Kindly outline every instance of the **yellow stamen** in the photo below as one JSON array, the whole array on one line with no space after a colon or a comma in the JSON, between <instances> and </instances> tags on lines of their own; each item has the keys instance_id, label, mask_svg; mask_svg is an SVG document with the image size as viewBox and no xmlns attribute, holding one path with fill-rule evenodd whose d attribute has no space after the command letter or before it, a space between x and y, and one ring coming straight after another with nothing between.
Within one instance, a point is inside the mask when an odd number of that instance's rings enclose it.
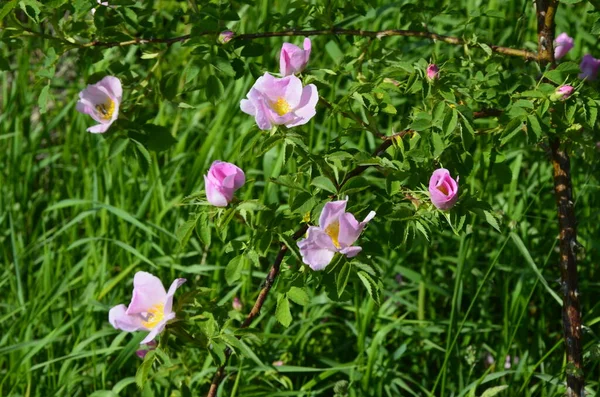
<instances>
[{"instance_id":1,"label":"yellow stamen","mask_svg":"<svg viewBox=\"0 0 600 397\"><path fill-rule=\"evenodd\" d=\"M283 97L279 97L276 102L272 104L273 110L280 116L282 116L290 112L291 108L289 104Z\"/></svg>"},{"instance_id":2,"label":"yellow stamen","mask_svg":"<svg viewBox=\"0 0 600 397\"><path fill-rule=\"evenodd\" d=\"M96 105L96 109L100 114L102 119L106 120L110 120L112 117L115 110L115 104L112 100L108 99L106 103Z\"/></svg>"},{"instance_id":3,"label":"yellow stamen","mask_svg":"<svg viewBox=\"0 0 600 397\"><path fill-rule=\"evenodd\" d=\"M164 304L161 303L156 305L149 309L146 321L143 321L142 324L145 328L152 329L155 327L163 320L164 316Z\"/></svg>"},{"instance_id":4,"label":"yellow stamen","mask_svg":"<svg viewBox=\"0 0 600 397\"><path fill-rule=\"evenodd\" d=\"M341 247L338 240L339 232L339 221L335 221L326 227L325 232L332 240L333 243L335 247L339 249Z\"/></svg>"},{"instance_id":5,"label":"yellow stamen","mask_svg":"<svg viewBox=\"0 0 600 397\"><path fill-rule=\"evenodd\" d=\"M436 188L445 195L448 195L449 193L447 189L446 185L441 185Z\"/></svg>"}]
</instances>

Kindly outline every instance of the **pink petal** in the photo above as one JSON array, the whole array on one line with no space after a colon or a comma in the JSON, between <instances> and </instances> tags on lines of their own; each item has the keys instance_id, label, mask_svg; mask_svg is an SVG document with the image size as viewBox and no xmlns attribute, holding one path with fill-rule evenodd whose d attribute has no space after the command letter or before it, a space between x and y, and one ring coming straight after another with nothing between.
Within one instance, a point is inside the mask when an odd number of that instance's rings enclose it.
<instances>
[{"instance_id":1,"label":"pink petal","mask_svg":"<svg viewBox=\"0 0 600 397\"><path fill-rule=\"evenodd\" d=\"M172 283L167 293L164 308L164 314L166 315L172 313L172 309L173 297L176 291L180 286L186 282L186 279L182 278L176 278Z\"/></svg>"},{"instance_id":2,"label":"pink petal","mask_svg":"<svg viewBox=\"0 0 600 397\"><path fill-rule=\"evenodd\" d=\"M340 249L340 253L346 255L346 257L350 258L354 257L359 254L362 250L362 247L358 246L350 246L352 247L347 247L341 250Z\"/></svg>"},{"instance_id":3,"label":"pink petal","mask_svg":"<svg viewBox=\"0 0 600 397\"><path fill-rule=\"evenodd\" d=\"M127 306L120 304L110 309L109 314L109 322L115 329L122 330L127 332L131 332L140 330L144 330L145 328L142 324L142 318L138 315L127 315Z\"/></svg>"},{"instance_id":4,"label":"pink petal","mask_svg":"<svg viewBox=\"0 0 600 397\"><path fill-rule=\"evenodd\" d=\"M153 341L156 337L159 334L163 331L167 323L166 319L165 321L162 321L153 328L149 333L140 343L140 345L143 344L147 344Z\"/></svg>"},{"instance_id":5,"label":"pink petal","mask_svg":"<svg viewBox=\"0 0 600 397\"><path fill-rule=\"evenodd\" d=\"M87 131L91 133L105 133L112 123L112 121L108 123L103 123L87 128Z\"/></svg>"},{"instance_id":6,"label":"pink petal","mask_svg":"<svg viewBox=\"0 0 600 397\"><path fill-rule=\"evenodd\" d=\"M333 222L337 221L341 215L345 212L347 202L347 198L346 200L333 201L326 203L322 210L319 220L319 224L320 228L325 229Z\"/></svg>"},{"instance_id":7,"label":"pink petal","mask_svg":"<svg viewBox=\"0 0 600 397\"><path fill-rule=\"evenodd\" d=\"M132 300L127 310L127 314L146 313L155 305L164 303L166 296L166 292L161 281L155 276L149 273L140 271L135 274L134 279L134 287Z\"/></svg>"},{"instance_id":8,"label":"pink petal","mask_svg":"<svg viewBox=\"0 0 600 397\"><path fill-rule=\"evenodd\" d=\"M207 176L204 176L205 184L205 188L207 199L210 204L219 207L225 207L228 205L229 201L225 195L222 192L220 188L209 180Z\"/></svg>"},{"instance_id":9,"label":"pink petal","mask_svg":"<svg viewBox=\"0 0 600 397\"><path fill-rule=\"evenodd\" d=\"M285 93L284 93L283 97L288 103L291 109L296 109L301 102L301 99L303 95L303 88L301 80L295 76L291 75L293 76L289 76L289 81L286 87Z\"/></svg>"},{"instance_id":10,"label":"pink petal","mask_svg":"<svg viewBox=\"0 0 600 397\"><path fill-rule=\"evenodd\" d=\"M122 86L120 81L117 77L111 76L106 76L96 84L101 87L103 87L116 99L119 104L122 99L122 93L123 95Z\"/></svg>"},{"instance_id":11,"label":"pink petal","mask_svg":"<svg viewBox=\"0 0 600 397\"><path fill-rule=\"evenodd\" d=\"M242 99L240 102L240 107L243 112L252 116L255 116L256 112L256 109L250 100L246 99Z\"/></svg>"},{"instance_id":12,"label":"pink petal","mask_svg":"<svg viewBox=\"0 0 600 397\"><path fill-rule=\"evenodd\" d=\"M308 229L306 238L301 240L297 243L301 253L303 262L316 271L324 269L331 261L337 250L336 249L331 239L324 231L317 227L312 226Z\"/></svg>"},{"instance_id":13,"label":"pink petal","mask_svg":"<svg viewBox=\"0 0 600 397\"><path fill-rule=\"evenodd\" d=\"M316 105L319 99L318 92L316 86L312 84L307 85L309 86L304 87L298 108L294 110L294 114L299 118L291 123L286 124L287 127L291 127L299 125L303 125L310 121L310 119L316 115Z\"/></svg>"}]
</instances>

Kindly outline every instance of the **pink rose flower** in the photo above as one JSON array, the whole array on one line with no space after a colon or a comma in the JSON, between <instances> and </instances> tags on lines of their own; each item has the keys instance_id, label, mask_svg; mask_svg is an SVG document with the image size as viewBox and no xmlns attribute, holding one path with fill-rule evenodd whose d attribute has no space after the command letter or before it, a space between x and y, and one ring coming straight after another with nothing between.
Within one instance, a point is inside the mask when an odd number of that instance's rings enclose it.
<instances>
[{"instance_id":1,"label":"pink rose flower","mask_svg":"<svg viewBox=\"0 0 600 397\"><path fill-rule=\"evenodd\" d=\"M79 99L76 105L76 110L81 113L90 115L96 121L100 123L87 129L88 132L95 133L104 133L118 117L119 109L122 99L122 87L119 79L112 76L106 76L96 84L88 85L79 95Z\"/></svg>"},{"instance_id":2,"label":"pink rose flower","mask_svg":"<svg viewBox=\"0 0 600 397\"><path fill-rule=\"evenodd\" d=\"M305 239L298 241L298 246L304 263L308 265L312 269L316 271L324 269L331 261L337 251L349 258L356 256L363 249L359 246L353 246L367 224L376 214L372 210L362 222L358 222L355 218L353 214L345 212L347 202L347 198L344 200L329 202L324 206L319 219L319 226L313 226L309 227Z\"/></svg>"},{"instance_id":3,"label":"pink rose flower","mask_svg":"<svg viewBox=\"0 0 600 397\"><path fill-rule=\"evenodd\" d=\"M582 59L580 66L581 72L579 75L579 79L595 80L597 77L600 65L600 60L595 58L589 54L586 54Z\"/></svg>"},{"instance_id":4,"label":"pink rose flower","mask_svg":"<svg viewBox=\"0 0 600 397\"><path fill-rule=\"evenodd\" d=\"M458 183L450 175L449 170L441 168L433 172L429 182L429 189L431 200L435 207L442 210L447 210L453 207L458 198Z\"/></svg>"},{"instance_id":5,"label":"pink rose flower","mask_svg":"<svg viewBox=\"0 0 600 397\"><path fill-rule=\"evenodd\" d=\"M302 72L308 63L311 51L311 41L309 38L305 38L303 44L303 49L301 49L297 46L290 43L284 43L280 53L280 72L282 76L286 76L296 74Z\"/></svg>"},{"instance_id":6,"label":"pink rose flower","mask_svg":"<svg viewBox=\"0 0 600 397\"><path fill-rule=\"evenodd\" d=\"M432 81L439 78L439 69L437 65L435 64L429 64L426 71L427 78Z\"/></svg>"},{"instance_id":7,"label":"pink rose flower","mask_svg":"<svg viewBox=\"0 0 600 397\"><path fill-rule=\"evenodd\" d=\"M245 113L255 117L258 127L263 130L270 130L273 125L285 125L287 128L305 124L316 114L316 105L319 98L316 86L312 84L303 87L300 79L293 75L282 78L276 78L265 72L255 83L247 95L247 99L243 99L240 103L241 110Z\"/></svg>"},{"instance_id":8,"label":"pink rose flower","mask_svg":"<svg viewBox=\"0 0 600 397\"><path fill-rule=\"evenodd\" d=\"M555 38L554 56L556 60L560 59L566 55L574 46L574 40L565 33L564 32L559 35Z\"/></svg>"},{"instance_id":9,"label":"pink rose flower","mask_svg":"<svg viewBox=\"0 0 600 397\"><path fill-rule=\"evenodd\" d=\"M245 184L245 174L241 169L233 164L217 160L212 163L207 175L204 176L206 194L208 202L213 205L219 207L226 207L232 201L235 191Z\"/></svg>"},{"instance_id":10,"label":"pink rose flower","mask_svg":"<svg viewBox=\"0 0 600 397\"><path fill-rule=\"evenodd\" d=\"M128 332L141 331L149 331L149 334L144 338L140 344L147 344L155 339L158 334L162 332L169 321L175 318L175 314L172 310L173 297L176 291L186 280L182 278L174 280L167 293L162 283L158 278L149 273L140 271L135 274L134 279L134 286L132 299L128 307L123 304L113 307L109 312L109 322L114 328Z\"/></svg>"},{"instance_id":11,"label":"pink rose flower","mask_svg":"<svg viewBox=\"0 0 600 397\"><path fill-rule=\"evenodd\" d=\"M553 101L558 101L556 100L564 101L570 97L574 90L574 87L573 87L569 85L563 85L559 87L558 87L552 95L551 93L550 99Z\"/></svg>"},{"instance_id":12,"label":"pink rose flower","mask_svg":"<svg viewBox=\"0 0 600 397\"><path fill-rule=\"evenodd\" d=\"M229 30L227 30L220 33L217 40L219 44L225 44L232 40L235 35L235 33Z\"/></svg>"},{"instance_id":13,"label":"pink rose flower","mask_svg":"<svg viewBox=\"0 0 600 397\"><path fill-rule=\"evenodd\" d=\"M241 311L243 307L243 306L239 298L237 296L235 297L234 298L232 304L232 308L237 311Z\"/></svg>"}]
</instances>

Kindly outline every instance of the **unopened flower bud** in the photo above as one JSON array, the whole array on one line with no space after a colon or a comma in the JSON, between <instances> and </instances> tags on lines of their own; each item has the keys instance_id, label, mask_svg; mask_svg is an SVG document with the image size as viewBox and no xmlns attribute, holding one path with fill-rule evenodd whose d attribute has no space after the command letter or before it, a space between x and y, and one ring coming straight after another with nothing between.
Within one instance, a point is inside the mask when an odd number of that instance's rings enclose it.
<instances>
[{"instance_id":1,"label":"unopened flower bud","mask_svg":"<svg viewBox=\"0 0 600 397\"><path fill-rule=\"evenodd\" d=\"M559 87L555 91L552 95L551 93L550 99L553 101L564 101L569 98L572 94L575 88L569 85L563 85Z\"/></svg>"},{"instance_id":2,"label":"unopened flower bud","mask_svg":"<svg viewBox=\"0 0 600 397\"><path fill-rule=\"evenodd\" d=\"M439 78L439 69L437 65L435 64L429 64L426 71L427 78L431 81L432 81Z\"/></svg>"},{"instance_id":3,"label":"unopened flower bud","mask_svg":"<svg viewBox=\"0 0 600 397\"><path fill-rule=\"evenodd\" d=\"M217 40L219 44L225 44L232 40L235 35L235 34L233 31L227 30L220 33Z\"/></svg>"}]
</instances>

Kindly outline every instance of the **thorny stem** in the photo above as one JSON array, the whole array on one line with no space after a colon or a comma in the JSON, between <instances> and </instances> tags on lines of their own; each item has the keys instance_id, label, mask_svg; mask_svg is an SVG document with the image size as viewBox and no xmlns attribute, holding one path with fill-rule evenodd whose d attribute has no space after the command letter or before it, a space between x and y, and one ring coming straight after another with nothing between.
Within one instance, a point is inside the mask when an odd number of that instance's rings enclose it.
<instances>
[{"instance_id":1,"label":"thorny stem","mask_svg":"<svg viewBox=\"0 0 600 397\"><path fill-rule=\"evenodd\" d=\"M381 38L399 36L424 38L456 45L467 45L476 48L480 48L479 43L472 43L458 37L447 36L425 31L419 31L392 29L377 31L373 31L357 29L343 29L334 28L330 29L310 30L293 30L270 32L264 32L240 34L235 35L231 40L249 40L272 37L311 36L340 35L366 37L381 39ZM148 39L140 38L135 38L130 40L118 42L119 41L107 42L96 40L86 43L80 43L67 41L64 43L75 47L83 48L96 47L120 47L139 44L165 44L170 45L179 42L184 42L192 38L191 34L184 35L170 38L152 38ZM538 55L531 51L488 44L488 46L494 52L506 55L524 58L527 60L538 60ZM195 35L194 37L213 35L217 35L221 32L202 32ZM49 36L29 30L30 33L47 38L53 38Z\"/></svg>"},{"instance_id":2,"label":"thorny stem","mask_svg":"<svg viewBox=\"0 0 600 397\"><path fill-rule=\"evenodd\" d=\"M565 147L561 149L561 143L559 137L552 137L550 141L554 186L557 208L559 231L561 290L563 297L562 313L563 329L567 359L566 375L567 379L567 397L583 397L585 385L583 369L583 360L581 334L581 316L578 287L578 279L576 255L577 246L576 222L572 193L572 181L570 169L570 160ZM555 68L554 50L553 45L555 29L555 24L554 20L558 5L558 0L536 0L538 27L538 59L542 67L548 65Z\"/></svg>"},{"instance_id":3,"label":"thorny stem","mask_svg":"<svg viewBox=\"0 0 600 397\"><path fill-rule=\"evenodd\" d=\"M251 311L246 317L240 328L248 328L254 319L258 316L271 288L275 282L280 270L281 263L289 249L285 243L282 243L280 249L272 266L265 280L253 307ZM225 374L225 366L231 354L231 350L227 349L225 353L225 362L216 371L211 384L207 397L215 397L217 393L218 387ZM375 157L382 155L392 144L395 139L400 139L411 131L406 130L387 137L381 145L376 150L372 155ZM359 166L347 174L343 181L340 183L339 187L343 186L349 179L350 177L358 175L366 170L369 166ZM294 234L291 239L296 240L303 236L308 228L308 225L304 224Z\"/></svg>"}]
</instances>

